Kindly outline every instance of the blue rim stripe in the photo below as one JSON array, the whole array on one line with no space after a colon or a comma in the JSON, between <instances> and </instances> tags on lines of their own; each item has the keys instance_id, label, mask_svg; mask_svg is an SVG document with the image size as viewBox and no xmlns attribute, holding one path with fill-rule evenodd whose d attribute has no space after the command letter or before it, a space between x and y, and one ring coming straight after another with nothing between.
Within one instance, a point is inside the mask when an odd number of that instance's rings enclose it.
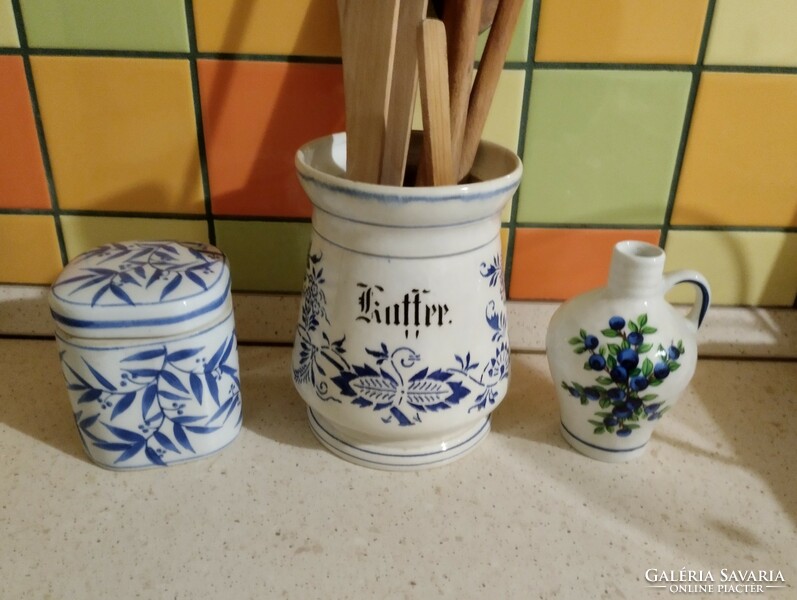
<instances>
[{"instance_id":1,"label":"blue rim stripe","mask_svg":"<svg viewBox=\"0 0 797 600\"><path fill-rule=\"evenodd\" d=\"M127 328L157 326L169 325L188 321L212 311L222 306L230 294L230 286L228 285L225 293L211 303L196 309L190 312L172 316L137 320L91 321L71 318L60 314L51 309L51 315L55 321L69 327L93 330L115 328Z\"/></svg>"},{"instance_id":2,"label":"blue rim stripe","mask_svg":"<svg viewBox=\"0 0 797 600\"><path fill-rule=\"evenodd\" d=\"M340 448L333 447L335 451L361 461L379 465L405 467L428 465L447 460L461 453L452 454L451 452L471 442L484 432L485 428L490 428L491 418L489 414L480 428L472 435L458 444L442 450L424 453L403 454L384 453L362 449L332 434L321 424L312 408L308 407L313 422L322 431L332 439L345 446L352 448L356 452L347 452ZM359 452L369 456L403 459L408 459L441 456L438 460L420 462L411 464L403 463L382 462L366 458L355 453Z\"/></svg>"},{"instance_id":3,"label":"blue rim stripe","mask_svg":"<svg viewBox=\"0 0 797 600\"><path fill-rule=\"evenodd\" d=\"M373 200L390 203L404 204L412 202L437 202L455 200L469 202L476 201L498 196L509 192L519 185L519 178L504 187L482 192L464 194L460 193L442 196L428 196L397 194L380 193L336 185L322 181L299 171L298 178L329 191L340 193L359 199Z\"/></svg>"},{"instance_id":4,"label":"blue rim stripe","mask_svg":"<svg viewBox=\"0 0 797 600\"><path fill-rule=\"evenodd\" d=\"M632 448L623 449L607 448L585 441L571 432L561 420L560 422L562 428L577 441L589 447L606 452L617 453L622 453L636 451L646 446L647 442Z\"/></svg>"}]
</instances>

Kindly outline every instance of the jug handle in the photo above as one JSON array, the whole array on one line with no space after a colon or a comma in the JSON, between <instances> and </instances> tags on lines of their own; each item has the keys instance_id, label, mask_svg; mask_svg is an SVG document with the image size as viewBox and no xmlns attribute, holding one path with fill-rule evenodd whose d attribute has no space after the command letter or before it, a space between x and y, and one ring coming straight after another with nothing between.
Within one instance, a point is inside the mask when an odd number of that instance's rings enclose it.
<instances>
[{"instance_id":1,"label":"jug handle","mask_svg":"<svg viewBox=\"0 0 797 600\"><path fill-rule=\"evenodd\" d=\"M686 317L694 326L696 330L701 326L710 305L710 287L707 281L703 275L695 271L689 270L678 270L664 275L664 286L665 292L677 285L684 283L692 284L696 286L698 292L692 307Z\"/></svg>"}]
</instances>

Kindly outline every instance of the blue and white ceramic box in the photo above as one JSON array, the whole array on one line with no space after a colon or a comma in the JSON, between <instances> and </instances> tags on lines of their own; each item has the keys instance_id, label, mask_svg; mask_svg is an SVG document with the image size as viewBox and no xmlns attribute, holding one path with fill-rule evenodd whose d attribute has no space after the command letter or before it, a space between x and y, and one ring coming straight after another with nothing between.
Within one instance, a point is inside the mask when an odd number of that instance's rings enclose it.
<instances>
[{"instance_id":1,"label":"blue and white ceramic box","mask_svg":"<svg viewBox=\"0 0 797 600\"><path fill-rule=\"evenodd\" d=\"M239 369L228 260L217 248L203 243L134 241L104 245L79 256L69 263L50 289L50 309L56 325L56 338L75 421L87 454L98 465L118 470L170 465L213 454L232 442L240 431L242 416Z\"/></svg>"}]
</instances>

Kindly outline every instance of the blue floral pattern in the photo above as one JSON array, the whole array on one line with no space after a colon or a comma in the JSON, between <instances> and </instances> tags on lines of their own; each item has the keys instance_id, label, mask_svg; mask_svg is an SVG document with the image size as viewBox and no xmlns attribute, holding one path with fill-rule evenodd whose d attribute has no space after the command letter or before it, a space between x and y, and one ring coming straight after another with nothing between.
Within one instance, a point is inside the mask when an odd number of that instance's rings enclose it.
<instances>
[{"instance_id":1,"label":"blue floral pattern","mask_svg":"<svg viewBox=\"0 0 797 600\"><path fill-rule=\"evenodd\" d=\"M360 364L350 364L346 357L345 336L333 341L326 332L330 324L326 310L326 298L323 287L325 282L321 254L309 254L303 299L297 332L298 357L292 374L297 384L311 384L320 400L341 403L345 401L361 408L379 412L382 422L406 426L422 422L422 415L446 410L469 401L468 411L481 410L496 403L499 394L498 385L509 377L509 351L506 314L494 299L486 305L484 318L491 331L491 341L494 347L493 355L482 364L474 361L470 351L454 355L455 366L431 366L424 363L420 354L407 344L391 349L384 341L374 348L363 348L371 360ZM491 263L481 263L480 272L490 287L500 286L501 301L505 299L500 257L496 254Z\"/></svg>"},{"instance_id":2,"label":"blue floral pattern","mask_svg":"<svg viewBox=\"0 0 797 600\"><path fill-rule=\"evenodd\" d=\"M661 418L668 408L658 395L649 391L664 384L668 376L680 367L678 360L685 352L682 340L672 342L666 347L659 343L656 348L644 337L656 333L657 329L648 324L647 314L640 314L635 321L613 315L608 321L608 327L602 330L601 335L609 341L602 345L598 337L581 328L579 335L570 338L569 342L576 354L589 354L583 368L588 371L598 373L593 384L562 381L561 386L584 405L596 402L600 408L588 422L594 426L594 434L608 433L627 438L638 427L641 420L653 421ZM652 353L653 359L644 355Z\"/></svg>"},{"instance_id":3,"label":"blue floral pattern","mask_svg":"<svg viewBox=\"0 0 797 600\"><path fill-rule=\"evenodd\" d=\"M113 463L122 466L143 454L149 464L161 466L197 454L193 444L196 437L211 434L224 427L239 428L242 418L239 374L237 366L236 339L233 331L212 354L204 347L181 346L173 349L165 345L131 353L121 359L117 372L122 376L117 380L100 372L82 356L74 358L83 364L69 364L66 351L61 351L61 361L68 388L78 409L74 413L74 418L85 444L119 454Z\"/></svg>"},{"instance_id":4,"label":"blue floral pattern","mask_svg":"<svg viewBox=\"0 0 797 600\"><path fill-rule=\"evenodd\" d=\"M86 299L91 306L117 304L135 306L144 303L180 299L193 293L206 291L216 282L223 267L224 255L211 246L199 243L183 242L130 242L107 244L85 253L75 259L69 266L76 274L58 280L53 287L55 294L64 299Z\"/></svg>"}]
</instances>

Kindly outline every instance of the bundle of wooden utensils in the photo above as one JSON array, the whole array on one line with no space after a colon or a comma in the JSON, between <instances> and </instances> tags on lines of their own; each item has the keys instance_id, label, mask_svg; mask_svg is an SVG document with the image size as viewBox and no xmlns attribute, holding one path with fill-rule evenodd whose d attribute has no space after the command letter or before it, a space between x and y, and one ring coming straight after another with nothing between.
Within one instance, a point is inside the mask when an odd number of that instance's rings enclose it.
<instances>
[{"instance_id":1,"label":"bundle of wooden utensils","mask_svg":"<svg viewBox=\"0 0 797 600\"><path fill-rule=\"evenodd\" d=\"M338 0L341 33L347 132L347 177L352 180L387 185L450 185L465 180L470 172L522 4L524 0L433 0L433 7L442 20L427 17L427 0ZM412 121L418 83L423 117L422 144L415 153L410 148ZM476 43L479 32L488 27L490 31L475 79L473 73Z\"/></svg>"}]
</instances>

